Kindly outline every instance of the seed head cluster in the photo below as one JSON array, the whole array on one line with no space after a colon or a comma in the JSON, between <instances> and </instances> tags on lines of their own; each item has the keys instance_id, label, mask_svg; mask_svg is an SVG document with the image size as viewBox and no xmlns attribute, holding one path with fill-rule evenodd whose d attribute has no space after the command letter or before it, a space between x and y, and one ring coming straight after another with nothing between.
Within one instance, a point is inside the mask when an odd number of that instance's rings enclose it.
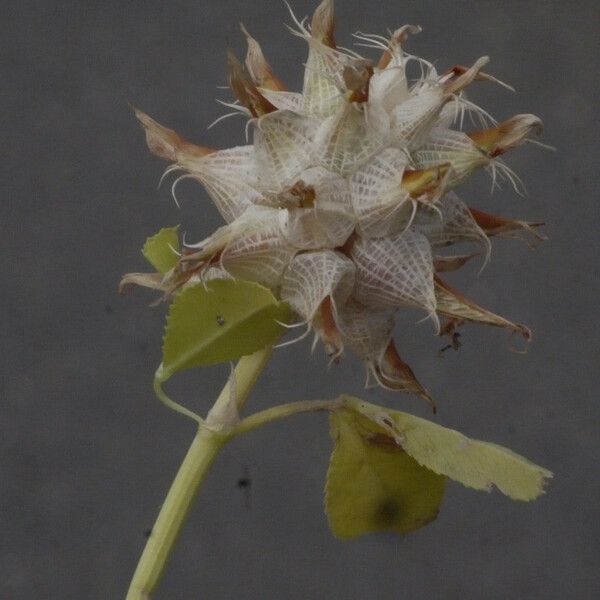
<instances>
[{"instance_id":1,"label":"seed head cluster","mask_svg":"<svg viewBox=\"0 0 600 600\"><path fill-rule=\"evenodd\" d=\"M386 388L415 393L432 403L432 399L399 354L393 339L395 312L406 306L418 307L433 321L436 333L453 335L463 322L472 321L502 327L530 338L529 330L480 307L447 284L439 274L459 268L478 253L487 261L491 236L527 231L535 235L534 224L498 217L467 206L454 192L475 170L488 169L494 182L507 179L518 190L521 182L501 158L506 151L527 141L530 134L541 130L541 121L532 114L520 114L500 123L466 98L465 89L477 80L507 86L482 70L489 60L482 56L470 67L456 66L440 74L430 62L405 52L406 38L421 31L419 27L404 25L388 37L356 33L359 44L377 50L380 58L369 60L352 51L335 46L333 0L323 0L310 21L294 19L293 34L303 39L308 47L302 92L290 92L268 64L257 41L242 27L249 46L244 65L228 50L229 86L237 99L228 106L247 117L253 143L220 151L192 144L141 112L135 111L144 127L149 148L155 154L172 162L167 173L180 171L201 183L227 224L199 243L185 245L176 267L160 279L130 279L162 289L168 296L182 286L221 277L257 281L289 303L301 323L322 341L330 358L337 360L347 348L366 363L368 374ZM462 241L480 246L476 254L440 254L440 250ZM464 122L479 124L477 131L462 131Z\"/></svg>"}]
</instances>

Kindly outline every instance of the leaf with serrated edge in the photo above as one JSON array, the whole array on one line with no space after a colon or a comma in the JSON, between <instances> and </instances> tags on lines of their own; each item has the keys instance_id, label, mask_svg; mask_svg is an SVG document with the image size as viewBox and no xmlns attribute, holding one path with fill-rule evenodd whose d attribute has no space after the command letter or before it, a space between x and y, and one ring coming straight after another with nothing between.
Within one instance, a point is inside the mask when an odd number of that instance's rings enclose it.
<instances>
[{"instance_id":1,"label":"leaf with serrated edge","mask_svg":"<svg viewBox=\"0 0 600 600\"><path fill-rule=\"evenodd\" d=\"M278 322L286 322L289 316L289 307L284 303L277 301L270 290L256 283L238 280L213 280L204 285L200 284L185 289L174 298L168 315L163 346L163 362L157 373L157 379L163 382L180 370L238 359L277 341L284 330Z\"/></svg>"},{"instance_id":2,"label":"leaf with serrated edge","mask_svg":"<svg viewBox=\"0 0 600 600\"><path fill-rule=\"evenodd\" d=\"M392 436L401 447L420 464L435 472L475 489L490 491L494 486L514 500L530 501L541 495L544 491L545 480L552 477L552 473L546 469L536 465L508 449L492 443L473 440L454 430L445 428L432 422L401 412L370 404L359 399L343 396L344 409L359 413L378 426L387 435Z\"/></svg>"},{"instance_id":3,"label":"leaf with serrated edge","mask_svg":"<svg viewBox=\"0 0 600 600\"><path fill-rule=\"evenodd\" d=\"M444 492L445 478L420 465L395 443L393 438L383 433L368 420L357 412L342 409L331 414L331 430L335 443L327 475L325 507L331 529L336 536L343 539L350 539L370 532L383 531L392 531L403 534L425 525L436 518Z\"/></svg>"},{"instance_id":4,"label":"leaf with serrated edge","mask_svg":"<svg viewBox=\"0 0 600 600\"><path fill-rule=\"evenodd\" d=\"M161 273L165 273L175 266L178 260L178 251L180 246L178 236L179 225L174 227L161 229L157 234L147 239L143 247L142 252L143 256Z\"/></svg>"}]
</instances>

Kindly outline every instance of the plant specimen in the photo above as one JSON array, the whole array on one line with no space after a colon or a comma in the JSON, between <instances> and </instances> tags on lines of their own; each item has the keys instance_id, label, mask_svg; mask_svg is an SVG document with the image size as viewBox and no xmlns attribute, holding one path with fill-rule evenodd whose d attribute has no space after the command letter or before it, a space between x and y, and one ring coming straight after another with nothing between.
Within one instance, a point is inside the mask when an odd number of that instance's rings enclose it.
<instances>
[{"instance_id":1,"label":"plant specimen","mask_svg":"<svg viewBox=\"0 0 600 600\"><path fill-rule=\"evenodd\" d=\"M431 63L405 52L406 39L421 29L407 24L388 36L355 34L360 43L379 52L375 61L335 45L333 0L323 0L309 22L293 17L292 33L306 42L308 49L302 93L289 91L268 64L257 41L242 27L249 46L244 64L228 50L229 85L236 99L227 106L247 119L252 144L221 150L195 145L137 110L151 152L171 162L166 173L200 181L226 223L199 243L180 242L178 228L164 229L147 241L142 252L156 271L125 275L121 288L137 285L156 289L170 305L163 347L163 360L155 374L155 393L164 403L198 422L198 431L151 532L129 592L129 600L151 597L194 497L218 451L233 437L275 420L312 410L328 411L334 445L326 485L326 510L332 532L343 539L383 529L404 533L429 523L437 514L448 477L480 491L495 487L515 500L531 500L540 495L550 472L499 446L478 441L424 419L344 395L332 400L294 402L243 416L246 399L277 343L290 329L303 328L301 338L311 333L333 363L350 351L364 361L368 380L382 387L421 396L435 411L434 400L401 357L393 337L396 312L406 306L421 309L437 334L450 336L451 345L458 345L458 329L466 322L493 325L530 339L530 331L476 304L447 283L444 277L478 255L487 263L491 237L525 234L540 238L535 224L489 214L466 205L454 191L475 171L487 169L494 184L506 179L518 190L521 182L501 157L542 129L539 118L523 113L500 123L466 97L465 89L478 80L508 87L484 71L488 57L439 73ZM169 397L162 387L177 371L240 359L212 409L203 418ZM457 243L476 245L476 253L456 254L447 250ZM476 131L463 131L465 116L480 125Z\"/></svg>"}]
</instances>

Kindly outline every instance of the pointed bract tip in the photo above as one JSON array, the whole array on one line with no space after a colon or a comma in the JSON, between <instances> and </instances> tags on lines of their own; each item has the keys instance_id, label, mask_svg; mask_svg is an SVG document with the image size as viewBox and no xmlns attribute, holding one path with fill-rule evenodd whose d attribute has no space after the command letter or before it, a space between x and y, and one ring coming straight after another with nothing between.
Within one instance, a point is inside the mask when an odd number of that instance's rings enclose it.
<instances>
[{"instance_id":1,"label":"pointed bract tip","mask_svg":"<svg viewBox=\"0 0 600 600\"><path fill-rule=\"evenodd\" d=\"M449 75L445 76L443 79L444 90L447 95L457 94L469 85L478 77L481 70L491 59L487 56L482 56L469 68L457 76L452 70Z\"/></svg>"},{"instance_id":2,"label":"pointed bract tip","mask_svg":"<svg viewBox=\"0 0 600 600\"><path fill-rule=\"evenodd\" d=\"M319 5L314 12L311 23L311 35L325 45L331 48L336 48L334 33L335 24L334 9L334 0L323 0Z\"/></svg>"},{"instance_id":3,"label":"pointed bract tip","mask_svg":"<svg viewBox=\"0 0 600 600\"><path fill-rule=\"evenodd\" d=\"M132 107L136 117L144 127L146 136L146 142L151 153L169 161L176 162L184 155L191 157L204 157L216 151L213 149L196 145L188 141L183 138L173 130L159 124L145 113L135 107Z\"/></svg>"},{"instance_id":4,"label":"pointed bract tip","mask_svg":"<svg viewBox=\"0 0 600 600\"><path fill-rule=\"evenodd\" d=\"M543 132L543 124L540 118L532 114L519 114L501 123L495 127L470 133L469 136L479 148L488 154L492 157L500 156L510 149L517 147L523 144L532 133L540 136Z\"/></svg>"},{"instance_id":5,"label":"pointed bract tip","mask_svg":"<svg viewBox=\"0 0 600 600\"><path fill-rule=\"evenodd\" d=\"M247 41L247 52L245 60L246 67L250 76L257 87L273 91L286 91L287 87L279 78L275 76L271 67L264 55L259 43L248 31L242 22L239 26Z\"/></svg>"}]
</instances>

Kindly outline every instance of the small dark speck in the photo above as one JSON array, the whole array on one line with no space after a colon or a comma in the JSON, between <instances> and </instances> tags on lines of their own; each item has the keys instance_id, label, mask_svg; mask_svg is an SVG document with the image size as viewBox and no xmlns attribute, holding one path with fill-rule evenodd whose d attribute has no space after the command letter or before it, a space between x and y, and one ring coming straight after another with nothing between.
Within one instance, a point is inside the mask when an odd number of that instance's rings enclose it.
<instances>
[{"instance_id":1,"label":"small dark speck","mask_svg":"<svg viewBox=\"0 0 600 600\"><path fill-rule=\"evenodd\" d=\"M216 321L219 326L224 326L226 322L223 316L217 314Z\"/></svg>"},{"instance_id":2,"label":"small dark speck","mask_svg":"<svg viewBox=\"0 0 600 600\"><path fill-rule=\"evenodd\" d=\"M576 176L573 176L572 178L572 182L574 185L578 185L580 182L580 177Z\"/></svg>"},{"instance_id":3,"label":"small dark speck","mask_svg":"<svg viewBox=\"0 0 600 600\"><path fill-rule=\"evenodd\" d=\"M400 516L400 507L398 503L395 499L390 498L381 502L377 508L374 516L376 523L383 525L390 525Z\"/></svg>"},{"instance_id":4,"label":"small dark speck","mask_svg":"<svg viewBox=\"0 0 600 600\"><path fill-rule=\"evenodd\" d=\"M104 312L108 315L110 315L114 313L114 309L113 308L110 304L106 304L104 307Z\"/></svg>"},{"instance_id":5,"label":"small dark speck","mask_svg":"<svg viewBox=\"0 0 600 600\"><path fill-rule=\"evenodd\" d=\"M146 539L150 537L152 534L152 529L150 528L145 530L144 529L143 535Z\"/></svg>"},{"instance_id":6,"label":"small dark speck","mask_svg":"<svg viewBox=\"0 0 600 600\"><path fill-rule=\"evenodd\" d=\"M250 479L246 477L243 477L238 480L237 484L239 488L246 488L250 487L251 483Z\"/></svg>"}]
</instances>

